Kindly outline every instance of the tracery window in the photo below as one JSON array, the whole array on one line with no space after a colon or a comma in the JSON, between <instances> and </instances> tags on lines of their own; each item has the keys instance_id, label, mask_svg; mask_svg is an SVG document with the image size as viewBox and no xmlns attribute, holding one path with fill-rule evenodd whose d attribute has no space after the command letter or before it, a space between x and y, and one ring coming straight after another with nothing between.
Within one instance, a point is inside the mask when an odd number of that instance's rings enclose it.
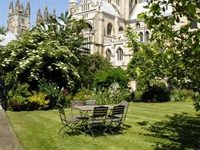
<instances>
[{"instance_id":1,"label":"tracery window","mask_svg":"<svg viewBox=\"0 0 200 150\"><path fill-rule=\"evenodd\" d=\"M111 35L112 33L112 28L113 28L111 23L108 23L107 28L107 35Z\"/></svg>"},{"instance_id":2,"label":"tracery window","mask_svg":"<svg viewBox=\"0 0 200 150\"><path fill-rule=\"evenodd\" d=\"M118 61L122 61L123 59L123 51L120 47L117 51L117 59Z\"/></svg>"},{"instance_id":3,"label":"tracery window","mask_svg":"<svg viewBox=\"0 0 200 150\"><path fill-rule=\"evenodd\" d=\"M106 51L106 58L109 62L111 59L111 51L112 50L108 49Z\"/></svg>"}]
</instances>

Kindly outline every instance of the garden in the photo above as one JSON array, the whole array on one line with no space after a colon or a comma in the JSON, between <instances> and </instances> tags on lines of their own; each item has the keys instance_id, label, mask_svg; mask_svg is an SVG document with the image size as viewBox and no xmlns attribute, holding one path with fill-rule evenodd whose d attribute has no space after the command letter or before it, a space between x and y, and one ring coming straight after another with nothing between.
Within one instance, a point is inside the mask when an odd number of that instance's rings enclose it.
<instances>
[{"instance_id":1,"label":"garden","mask_svg":"<svg viewBox=\"0 0 200 150\"><path fill-rule=\"evenodd\" d=\"M137 40L138 36L132 28L128 27L126 33L128 41L127 46L134 52L131 60L126 69L113 67L109 61L100 54L90 54L85 45L89 44L85 39L82 31L87 30L88 24L83 20L77 20L71 17L68 13L62 14L58 18L50 17L48 25L39 24L29 31L25 31L17 40L11 42L5 47L0 47L0 74L5 83L7 94L7 99L8 109L7 114L18 138L24 149L71 149L95 149L178 149L200 149L199 120L200 100L200 71L199 60L200 56L199 35L200 29L191 30L191 26L194 20L198 20L199 16L197 12L199 3L194 2L182 3L182 5L173 0L168 3L165 0L161 2L150 2L147 7L151 13L143 13L139 15L139 19L147 24L148 29L152 31L150 42L142 43ZM57 104L62 104L65 108L67 116L70 116L70 106L73 101L80 101L84 102L87 100L95 100L98 105L118 104L122 101L129 101L130 105L125 123L127 125L125 129L112 135L102 135L94 138L90 136L82 134L60 136L57 133L61 126L57 109ZM181 15L188 19L187 24L183 25L178 29L174 31L174 24L179 23ZM167 17L162 14L170 3L174 8L171 17ZM129 85L130 81L137 81L137 91L131 91Z\"/></svg>"}]
</instances>

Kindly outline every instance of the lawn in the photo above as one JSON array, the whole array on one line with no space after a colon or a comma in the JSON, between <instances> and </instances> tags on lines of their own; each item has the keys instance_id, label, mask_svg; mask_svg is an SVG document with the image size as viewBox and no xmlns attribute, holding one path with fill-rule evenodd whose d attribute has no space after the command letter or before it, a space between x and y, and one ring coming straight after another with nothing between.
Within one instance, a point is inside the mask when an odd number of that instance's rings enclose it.
<instances>
[{"instance_id":1,"label":"lawn","mask_svg":"<svg viewBox=\"0 0 200 150\"><path fill-rule=\"evenodd\" d=\"M194 149L200 149L200 117L195 111L192 102L180 102L178 103L131 103L129 109L127 119L125 123L131 127L124 129L122 134L106 135L99 136L94 138L88 135L81 134L77 135L67 135L63 137L62 134L58 135L57 133L61 126L57 110L45 111L19 112L12 112L8 111L7 114L13 127L18 139L25 150L99 150L97 149L106 150L148 150L155 149L159 150L164 149L171 150ZM66 109L67 115L70 115L70 109Z\"/></svg>"}]
</instances>

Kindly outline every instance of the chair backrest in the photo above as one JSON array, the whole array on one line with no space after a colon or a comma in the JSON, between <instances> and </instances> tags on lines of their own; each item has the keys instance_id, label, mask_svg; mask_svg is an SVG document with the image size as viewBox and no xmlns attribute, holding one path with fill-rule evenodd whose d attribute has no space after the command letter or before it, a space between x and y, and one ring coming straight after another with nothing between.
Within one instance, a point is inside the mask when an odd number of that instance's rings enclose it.
<instances>
[{"instance_id":1,"label":"chair backrest","mask_svg":"<svg viewBox=\"0 0 200 150\"><path fill-rule=\"evenodd\" d=\"M71 101L71 107L76 106L81 106L85 105L85 102L83 101Z\"/></svg>"},{"instance_id":2,"label":"chair backrest","mask_svg":"<svg viewBox=\"0 0 200 150\"><path fill-rule=\"evenodd\" d=\"M106 117L108 109L108 107L100 106L96 107L94 107L92 118L101 118Z\"/></svg>"},{"instance_id":3,"label":"chair backrest","mask_svg":"<svg viewBox=\"0 0 200 150\"><path fill-rule=\"evenodd\" d=\"M59 114L62 124L66 124L67 123L66 119L65 110L64 112L64 107L60 104L57 105L58 107Z\"/></svg>"},{"instance_id":4,"label":"chair backrest","mask_svg":"<svg viewBox=\"0 0 200 150\"><path fill-rule=\"evenodd\" d=\"M96 100L87 100L86 102L85 100L85 105L96 105Z\"/></svg>"},{"instance_id":5,"label":"chair backrest","mask_svg":"<svg viewBox=\"0 0 200 150\"><path fill-rule=\"evenodd\" d=\"M121 101L120 104L120 105L124 105L125 107L124 115L123 120L124 122L126 118L128 112L129 102L125 101Z\"/></svg>"},{"instance_id":6,"label":"chair backrest","mask_svg":"<svg viewBox=\"0 0 200 150\"><path fill-rule=\"evenodd\" d=\"M116 107L115 105L112 111L111 116L114 116L119 115L123 116L125 107L124 105L117 105Z\"/></svg>"}]
</instances>

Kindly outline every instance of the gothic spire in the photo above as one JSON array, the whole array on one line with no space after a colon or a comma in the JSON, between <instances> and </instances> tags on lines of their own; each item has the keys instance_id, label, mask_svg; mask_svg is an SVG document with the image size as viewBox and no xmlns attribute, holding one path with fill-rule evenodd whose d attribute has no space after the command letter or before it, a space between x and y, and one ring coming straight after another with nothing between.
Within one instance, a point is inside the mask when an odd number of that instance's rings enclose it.
<instances>
[{"instance_id":1,"label":"gothic spire","mask_svg":"<svg viewBox=\"0 0 200 150\"><path fill-rule=\"evenodd\" d=\"M15 10L17 14L20 10L20 1L18 0L16 1Z\"/></svg>"},{"instance_id":2,"label":"gothic spire","mask_svg":"<svg viewBox=\"0 0 200 150\"><path fill-rule=\"evenodd\" d=\"M28 0L26 7L25 14L28 16L30 16L30 10L31 12L30 7L30 0Z\"/></svg>"},{"instance_id":3,"label":"gothic spire","mask_svg":"<svg viewBox=\"0 0 200 150\"><path fill-rule=\"evenodd\" d=\"M52 17L56 18L56 10L54 9L53 8Z\"/></svg>"},{"instance_id":4,"label":"gothic spire","mask_svg":"<svg viewBox=\"0 0 200 150\"><path fill-rule=\"evenodd\" d=\"M42 10L38 9L36 21L36 23L40 23L43 22L43 18L41 12L41 11Z\"/></svg>"},{"instance_id":5,"label":"gothic spire","mask_svg":"<svg viewBox=\"0 0 200 150\"><path fill-rule=\"evenodd\" d=\"M10 0L9 10L9 14L15 13L14 12L13 0Z\"/></svg>"},{"instance_id":6,"label":"gothic spire","mask_svg":"<svg viewBox=\"0 0 200 150\"><path fill-rule=\"evenodd\" d=\"M44 10L44 22L47 23L48 21L49 16L48 7L46 6Z\"/></svg>"},{"instance_id":7,"label":"gothic spire","mask_svg":"<svg viewBox=\"0 0 200 150\"><path fill-rule=\"evenodd\" d=\"M20 11L19 9L20 13L24 13L24 7L22 3L20 6Z\"/></svg>"}]
</instances>

